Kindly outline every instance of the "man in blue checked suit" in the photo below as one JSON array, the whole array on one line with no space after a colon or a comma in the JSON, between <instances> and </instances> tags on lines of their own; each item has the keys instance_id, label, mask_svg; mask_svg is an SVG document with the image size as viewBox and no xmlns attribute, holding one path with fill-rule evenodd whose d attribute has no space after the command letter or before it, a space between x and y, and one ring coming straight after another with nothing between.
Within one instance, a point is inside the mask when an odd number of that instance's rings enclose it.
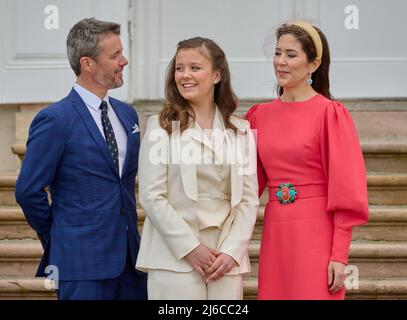
<instances>
[{"instance_id":1,"label":"man in blue checked suit","mask_svg":"<svg viewBox=\"0 0 407 320\"><path fill-rule=\"evenodd\" d=\"M58 271L57 293L58 299L146 299L146 274L136 271L135 264L139 248L140 237L137 228L137 218L135 192L135 177L137 172L140 137L137 114L132 107L108 96L108 90L123 85L122 70L129 63L123 55L120 37L120 25L91 18L82 20L73 26L67 37L67 50L70 64L77 77L77 81L68 96L39 112L30 127L26 154L16 186L16 198L23 210L28 222L37 233L45 250L36 276L47 276L48 270ZM50 189L51 201L47 197L46 188Z\"/></svg>"}]
</instances>

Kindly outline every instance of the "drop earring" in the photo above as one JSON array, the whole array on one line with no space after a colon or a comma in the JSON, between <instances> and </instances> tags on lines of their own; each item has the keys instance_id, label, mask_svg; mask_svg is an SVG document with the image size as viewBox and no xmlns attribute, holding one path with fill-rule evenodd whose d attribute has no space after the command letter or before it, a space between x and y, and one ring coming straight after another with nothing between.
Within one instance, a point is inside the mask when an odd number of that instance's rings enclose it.
<instances>
[{"instance_id":1,"label":"drop earring","mask_svg":"<svg viewBox=\"0 0 407 320\"><path fill-rule=\"evenodd\" d=\"M312 78L312 74L310 74L309 79L307 81L308 85L310 85L311 86L313 82Z\"/></svg>"}]
</instances>

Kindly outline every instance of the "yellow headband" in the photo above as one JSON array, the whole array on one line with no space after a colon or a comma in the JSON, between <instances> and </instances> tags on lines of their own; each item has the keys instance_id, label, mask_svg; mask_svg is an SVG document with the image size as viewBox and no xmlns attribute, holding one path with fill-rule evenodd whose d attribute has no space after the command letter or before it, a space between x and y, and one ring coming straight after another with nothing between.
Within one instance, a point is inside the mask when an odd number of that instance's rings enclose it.
<instances>
[{"instance_id":1,"label":"yellow headband","mask_svg":"<svg viewBox=\"0 0 407 320\"><path fill-rule=\"evenodd\" d=\"M295 25L301 28L307 32L311 38L314 44L316 49L317 57L318 58L322 61L322 57L323 49L322 42L319 34L315 28L310 24L306 22L302 21L297 21L291 24Z\"/></svg>"}]
</instances>

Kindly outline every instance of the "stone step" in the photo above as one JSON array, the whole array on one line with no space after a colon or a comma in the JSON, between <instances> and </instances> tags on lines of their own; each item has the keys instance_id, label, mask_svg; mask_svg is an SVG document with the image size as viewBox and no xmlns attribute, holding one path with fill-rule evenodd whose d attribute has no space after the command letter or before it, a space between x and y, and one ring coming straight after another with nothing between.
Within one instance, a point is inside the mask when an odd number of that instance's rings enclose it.
<instances>
[{"instance_id":1,"label":"stone step","mask_svg":"<svg viewBox=\"0 0 407 320\"><path fill-rule=\"evenodd\" d=\"M358 268L358 273L361 278L370 277L407 277L407 242L385 242L371 241L365 242L359 241L355 241L351 244L349 264ZM34 276L43 251L39 240L4 240L0 242L0 276ZM260 249L260 241L251 241L249 248L249 253L251 258L252 270L250 276L257 277L258 271L258 260Z\"/></svg>"},{"instance_id":2,"label":"stone step","mask_svg":"<svg viewBox=\"0 0 407 320\"><path fill-rule=\"evenodd\" d=\"M407 280L403 279L372 279L359 280L359 289L347 289L346 299L407 299ZM54 290L46 289L43 278L35 278L37 279L18 277L0 277L0 299L56 299ZM244 282L244 299L256 299L257 295L257 279L246 279Z\"/></svg>"},{"instance_id":3,"label":"stone step","mask_svg":"<svg viewBox=\"0 0 407 320\"><path fill-rule=\"evenodd\" d=\"M407 205L407 173L397 173L368 173L367 177L369 204L374 205ZM17 205L15 199L14 191L17 177L17 173L0 173L0 206L10 206ZM268 193L266 189L261 198L261 204L265 205L268 197Z\"/></svg>"},{"instance_id":4,"label":"stone step","mask_svg":"<svg viewBox=\"0 0 407 320\"><path fill-rule=\"evenodd\" d=\"M346 299L407 299L407 279L380 279L370 278L360 280L358 289L347 289ZM56 299L55 291L51 289L47 289L43 278L19 277L0 277L0 299L32 299L36 300L43 299ZM244 279L244 299L257 299L257 279L249 278Z\"/></svg>"},{"instance_id":5,"label":"stone step","mask_svg":"<svg viewBox=\"0 0 407 320\"><path fill-rule=\"evenodd\" d=\"M359 289L347 289L347 291L345 299L349 300L366 299L407 299L407 279L401 278L379 279L371 278L359 280ZM246 279L244 282L244 299L250 300L257 298L257 279Z\"/></svg>"},{"instance_id":6,"label":"stone step","mask_svg":"<svg viewBox=\"0 0 407 320\"><path fill-rule=\"evenodd\" d=\"M403 278L407 280L407 242L395 242L367 241L365 242L357 241L352 242L350 250L349 265L350 270L353 270L358 273L360 279L373 278Z\"/></svg>"},{"instance_id":7,"label":"stone step","mask_svg":"<svg viewBox=\"0 0 407 320\"><path fill-rule=\"evenodd\" d=\"M0 206L13 206L17 205L15 198L15 188L17 177L17 173L13 172L7 173L9 172L1 172L0 175Z\"/></svg>"},{"instance_id":8,"label":"stone step","mask_svg":"<svg viewBox=\"0 0 407 320\"><path fill-rule=\"evenodd\" d=\"M370 206L370 210L369 223L362 226L358 226L353 229L353 240L374 240L397 241L407 241L407 206ZM0 240L25 239L38 239L36 234L27 223L20 207L14 206L0 206ZM252 240L260 240L263 228L264 212L265 207L261 206L258 211L258 215L255 228L252 236ZM142 226L145 216L142 209L138 208L139 218L139 230L142 231Z\"/></svg>"},{"instance_id":9,"label":"stone step","mask_svg":"<svg viewBox=\"0 0 407 320\"><path fill-rule=\"evenodd\" d=\"M0 276L0 299L3 300L56 300L56 295L54 289L48 289L44 281L44 278L22 277Z\"/></svg>"},{"instance_id":10,"label":"stone step","mask_svg":"<svg viewBox=\"0 0 407 320\"><path fill-rule=\"evenodd\" d=\"M17 206L0 206L0 240L8 240L29 239L38 240L37 234L28 224L25 218L21 208ZM141 232L143 224L145 217L141 208L138 209L139 215L139 231Z\"/></svg>"},{"instance_id":11,"label":"stone step","mask_svg":"<svg viewBox=\"0 0 407 320\"><path fill-rule=\"evenodd\" d=\"M407 126L405 125L407 122L407 101L402 101L403 106L398 110L395 109L389 110L393 107L384 102L382 106L377 106L376 111L368 106L363 110L351 110L352 117L356 126L360 140L379 140L383 139L390 140L396 140L405 141L407 137Z\"/></svg>"},{"instance_id":12,"label":"stone step","mask_svg":"<svg viewBox=\"0 0 407 320\"><path fill-rule=\"evenodd\" d=\"M407 241L407 206L377 206L371 205L369 208L369 220L368 224L362 226L358 226L353 229L353 240L374 240L397 241ZM264 213L265 207L260 205L258 213L258 216L252 238L252 240L260 240L263 227Z\"/></svg>"},{"instance_id":13,"label":"stone step","mask_svg":"<svg viewBox=\"0 0 407 320\"><path fill-rule=\"evenodd\" d=\"M346 299L350 300L357 299L407 299L407 279L380 279L370 278L359 280L359 289L348 289L346 295ZM44 282L45 278L13 277L0 277L0 299L20 299L56 299L54 290L47 289ZM244 288L244 300L257 299L257 279L248 279L244 280L243 284Z\"/></svg>"},{"instance_id":14,"label":"stone step","mask_svg":"<svg viewBox=\"0 0 407 320\"><path fill-rule=\"evenodd\" d=\"M378 300L390 299L394 300L396 299L400 299L404 300L407 299L407 278L401 278L397 279L391 278L387 279L387 278L380 279L372 278L364 279L359 281L359 288L347 290L346 299L354 300L367 299L380 299Z\"/></svg>"},{"instance_id":15,"label":"stone step","mask_svg":"<svg viewBox=\"0 0 407 320\"><path fill-rule=\"evenodd\" d=\"M378 278L405 277L407 278L407 242L398 242L362 241L354 241L351 245L349 256L349 270L355 270L358 274L360 278L368 278L373 277ZM249 253L251 261L251 272L248 277L257 277L258 273L258 260L260 249L260 241L251 241L249 248Z\"/></svg>"},{"instance_id":16,"label":"stone step","mask_svg":"<svg viewBox=\"0 0 407 320\"><path fill-rule=\"evenodd\" d=\"M369 224L358 226L353 229L353 240L374 240L397 241L407 241L407 206L370 206ZM25 239L38 239L36 234L27 223L20 207L14 206L0 206L0 240ZM264 212L265 207L261 206L258 211L258 215L255 228L252 236L252 240L260 240L263 228ZM141 232L145 216L142 208L138 208L139 218L139 231Z\"/></svg>"},{"instance_id":17,"label":"stone step","mask_svg":"<svg viewBox=\"0 0 407 320\"><path fill-rule=\"evenodd\" d=\"M370 206L369 211L369 221L367 225L358 226L353 228L353 240L365 240L388 241L407 241L407 206Z\"/></svg>"},{"instance_id":18,"label":"stone step","mask_svg":"<svg viewBox=\"0 0 407 320\"><path fill-rule=\"evenodd\" d=\"M34 277L40 261L43 251L42 247L39 240L4 240L0 242L0 276L29 276Z\"/></svg>"},{"instance_id":19,"label":"stone step","mask_svg":"<svg viewBox=\"0 0 407 320\"><path fill-rule=\"evenodd\" d=\"M407 173L407 141L361 141L362 148L367 172L382 172L384 171L388 173Z\"/></svg>"},{"instance_id":20,"label":"stone step","mask_svg":"<svg viewBox=\"0 0 407 320\"><path fill-rule=\"evenodd\" d=\"M376 173L374 174L368 174L367 176L368 194L369 204L376 205L407 205L407 174L400 174Z\"/></svg>"},{"instance_id":21,"label":"stone step","mask_svg":"<svg viewBox=\"0 0 407 320\"><path fill-rule=\"evenodd\" d=\"M380 171L392 172L407 173L407 142L404 140L393 140L389 141L381 140L367 140L361 142L367 172L382 172ZM15 144L12 148L13 153L17 155L21 160L24 157L26 149L25 144Z\"/></svg>"},{"instance_id":22,"label":"stone step","mask_svg":"<svg viewBox=\"0 0 407 320\"><path fill-rule=\"evenodd\" d=\"M11 239L38 239L38 238L35 232L28 224L24 216L21 208L17 206L0 206L0 240Z\"/></svg>"}]
</instances>

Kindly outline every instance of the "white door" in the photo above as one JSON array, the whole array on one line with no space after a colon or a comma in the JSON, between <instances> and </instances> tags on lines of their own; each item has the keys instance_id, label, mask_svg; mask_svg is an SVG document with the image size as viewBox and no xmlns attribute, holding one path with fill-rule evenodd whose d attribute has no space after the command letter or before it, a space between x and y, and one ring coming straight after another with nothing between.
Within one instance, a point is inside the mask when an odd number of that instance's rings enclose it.
<instances>
[{"instance_id":1,"label":"white door","mask_svg":"<svg viewBox=\"0 0 407 320\"><path fill-rule=\"evenodd\" d=\"M52 102L60 99L67 95L73 84L75 77L66 58L66 38L70 28L79 20L86 17L93 17L105 20L111 20L122 24L122 40L126 54L128 55L128 0L73 0L69 1L59 0L0 0L0 103L23 103ZM128 72L125 72L125 85L121 88L114 91L112 95L124 100L128 100Z\"/></svg>"}]
</instances>

